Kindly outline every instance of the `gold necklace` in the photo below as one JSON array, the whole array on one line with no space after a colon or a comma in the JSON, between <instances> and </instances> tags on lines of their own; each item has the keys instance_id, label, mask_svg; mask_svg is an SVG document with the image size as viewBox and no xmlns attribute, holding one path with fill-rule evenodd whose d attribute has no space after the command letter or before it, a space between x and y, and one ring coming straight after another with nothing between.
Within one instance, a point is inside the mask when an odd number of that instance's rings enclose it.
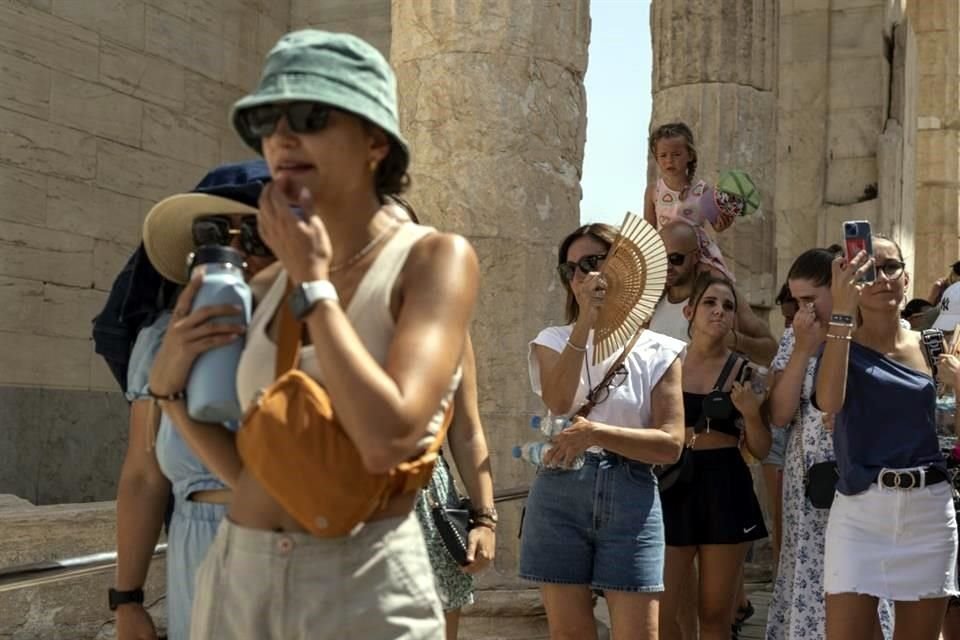
<instances>
[{"instance_id":1,"label":"gold necklace","mask_svg":"<svg viewBox=\"0 0 960 640\"><path fill-rule=\"evenodd\" d=\"M368 254L377 246L396 228L401 224L398 220L387 226L363 247L342 264L332 265L328 266L328 273L332 273L344 270L359 262L362 258Z\"/></svg>"}]
</instances>

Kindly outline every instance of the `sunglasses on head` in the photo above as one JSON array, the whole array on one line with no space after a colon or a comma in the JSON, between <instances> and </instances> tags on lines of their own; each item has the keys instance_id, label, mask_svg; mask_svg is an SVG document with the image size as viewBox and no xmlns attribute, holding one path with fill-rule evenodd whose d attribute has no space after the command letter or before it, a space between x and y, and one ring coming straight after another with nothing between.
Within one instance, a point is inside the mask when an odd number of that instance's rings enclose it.
<instances>
[{"instance_id":1,"label":"sunglasses on head","mask_svg":"<svg viewBox=\"0 0 960 640\"><path fill-rule=\"evenodd\" d=\"M232 236L239 235L241 248L246 255L261 257L272 256L272 252L264 243L258 232L257 219L256 215L246 215L242 217L239 229L233 228L231 218L227 215L211 215L196 218L192 224L192 234L194 245L198 247L209 245L216 245L225 246L231 244Z\"/></svg>"},{"instance_id":2,"label":"sunglasses on head","mask_svg":"<svg viewBox=\"0 0 960 640\"><path fill-rule=\"evenodd\" d=\"M560 264L557 268L559 274L564 281L568 281L572 280L578 268L585 275L597 271L601 262L607 257L605 253L585 256L576 262L568 261Z\"/></svg>"},{"instance_id":3,"label":"sunglasses on head","mask_svg":"<svg viewBox=\"0 0 960 640\"><path fill-rule=\"evenodd\" d=\"M285 116L290 130L297 134L310 134L319 132L326 127L332 107L321 103L313 102L289 102L252 107L240 112L239 119L241 126L245 129L246 137L261 139L272 135L276 130L280 118Z\"/></svg>"},{"instance_id":4,"label":"sunglasses on head","mask_svg":"<svg viewBox=\"0 0 960 640\"><path fill-rule=\"evenodd\" d=\"M668 254L667 259L670 265L675 266L679 266L683 265L687 257L694 252L692 251L686 253L674 252Z\"/></svg>"}]
</instances>

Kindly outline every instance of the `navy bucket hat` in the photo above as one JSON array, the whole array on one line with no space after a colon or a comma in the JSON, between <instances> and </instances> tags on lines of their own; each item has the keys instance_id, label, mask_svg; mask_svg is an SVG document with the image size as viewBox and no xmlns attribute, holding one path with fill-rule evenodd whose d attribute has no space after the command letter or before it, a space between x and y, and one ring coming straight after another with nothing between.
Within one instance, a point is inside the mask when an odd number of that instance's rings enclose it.
<instances>
[{"instance_id":1,"label":"navy bucket hat","mask_svg":"<svg viewBox=\"0 0 960 640\"><path fill-rule=\"evenodd\" d=\"M149 261L164 278L184 285L188 280L187 258L194 249L192 229L193 222L196 218L209 215L257 215L258 200L264 185L271 180L265 161L258 159L243 162L221 165L206 175L191 193L173 195L157 203L147 214L143 227L143 243Z\"/></svg>"}]
</instances>

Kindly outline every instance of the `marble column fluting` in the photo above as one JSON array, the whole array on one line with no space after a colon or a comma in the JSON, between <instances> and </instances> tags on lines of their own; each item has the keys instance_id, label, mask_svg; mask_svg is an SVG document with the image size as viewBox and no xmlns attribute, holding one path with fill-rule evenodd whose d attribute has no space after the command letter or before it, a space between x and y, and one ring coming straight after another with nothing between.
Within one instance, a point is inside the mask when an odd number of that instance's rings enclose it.
<instances>
[{"instance_id":1,"label":"marble column fluting","mask_svg":"<svg viewBox=\"0 0 960 640\"><path fill-rule=\"evenodd\" d=\"M481 291L472 330L477 353L481 408L497 487L525 484L533 478L531 467L510 457L512 447L534 436L527 426L529 416L543 409L531 391L527 369L527 344L544 326L562 323L563 291L555 277L556 249L562 237L578 226L581 176L586 119L585 75L590 22L588 1L536 2L445 0L393 0L391 61L398 75L402 127L411 144L413 156L411 200L424 222L469 237L481 262ZM484 583L515 583L518 555L519 502L504 506L498 542L497 570L484 577Z\"/></svg>"}]
</instances>

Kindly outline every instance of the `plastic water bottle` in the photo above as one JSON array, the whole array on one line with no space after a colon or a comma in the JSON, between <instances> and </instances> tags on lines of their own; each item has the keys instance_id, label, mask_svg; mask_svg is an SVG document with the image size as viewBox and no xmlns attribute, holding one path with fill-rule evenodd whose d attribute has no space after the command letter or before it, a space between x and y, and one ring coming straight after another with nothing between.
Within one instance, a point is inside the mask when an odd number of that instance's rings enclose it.
<instances>
[{"instance_id":1,"label":"plastic water bottle","mask_svg":"<svg viewBox=\"0 0 960 640\"><path fill-rule=\"evenodd\" d=\"M755 367L753 370L750 381L752 391L756 394L766 394L768 386L769 370L765 367Z\"/></svg>"},{"instance_id":2,"label":"plastic water bottle","mask_svg":"<svg viewBox=\"0 0 960 640\"><path fill-rule=\"evenodd\" d=\"M548 442L536 441L513 447L513 458L522 459L536 466L548 466L543 463L543 458L548 451L552 449L554 445ZM562 467L573 471L582 468L584 464L584 459L582 455L576 458L571 466Z\"/></svg>"},{"instance_id":3,"label":"plastic water bottle","mask_svg":"<svg viewBox=\"0 0 960 640\"><path fill-rule=\"evenodd\" d=\"M186 388L188 413L194 419L202 422L219 423L240 419L242 413L236 389L236 372L245 341L237 339L229 343L210 350L199 356L193 365ZM244 278L242 255L234 249L224 246L204 246L197 250L193 259L192 268L203 265L204 272L201 286L194 300L191 311L213 305L233 305L243 309L239 315L214 318L209 322L249 324L252 304L251 292Z\"/></svg>"},{"instance_id":4,"label":"plastic water bottle","mask_svg":"<svg viewBox=\"0 0 960 640\"><path fill-rule=\"evenodd\" d=\"M530 427L540 431L546 438L551 438L559 433L570 424L569 418L562 416L532 416L530 423Z\"/></svg>"}]
</instances>

